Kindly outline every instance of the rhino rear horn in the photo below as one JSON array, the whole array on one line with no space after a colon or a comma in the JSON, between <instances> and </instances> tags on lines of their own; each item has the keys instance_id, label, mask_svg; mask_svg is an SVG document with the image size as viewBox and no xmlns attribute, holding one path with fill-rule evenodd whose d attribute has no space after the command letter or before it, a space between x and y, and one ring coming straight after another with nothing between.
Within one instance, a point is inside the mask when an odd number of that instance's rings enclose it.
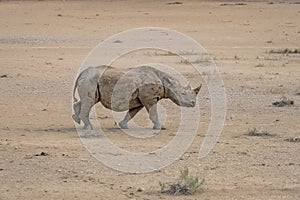
<instances>
[{"instance_id":1,"label":"rhino rear horn","mask_svg":"<svg viewBox=\"0 0 300 200\"><path fill-rule=\"evenodd\" d=\"M195 94L197 95L199 92L202 86L202 84L200 84L200 86L194 89Z\"/></svg>"}]
</instances>

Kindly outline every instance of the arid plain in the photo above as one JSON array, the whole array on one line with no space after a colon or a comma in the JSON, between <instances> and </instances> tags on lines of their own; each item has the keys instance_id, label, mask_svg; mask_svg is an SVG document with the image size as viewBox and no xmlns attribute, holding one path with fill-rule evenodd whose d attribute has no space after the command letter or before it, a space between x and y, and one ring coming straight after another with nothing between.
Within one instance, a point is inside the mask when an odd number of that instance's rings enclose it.
<instances>
[{"instance_id":1,"label":"arid plain","mask_svg":"<svg viewBox=\"0 0 300 200\"><path fill-rule=\"evenodd\" d=\"M300 20L300 4L296 1L258 1L254 2L222 1L179 1L183 4L168 4L173 1L0 1L0 8L0 113L0 199L189 199L300 199L300 105ZM218 67L224 83L227 97L227 110L225 123L219 140L212 152L203 159L198 159L198 152L210 122L210 96L202 75L197 74L190 64L179 58L166 52L147 50L133 52L120 58L113 65L117 67L132 67L138 64L158 62L169 65L187 77L193 86L204 83L198 99L201 115L197 135L193 143L184 154L172 164L156 172L141 174L132 174L120 172L105 166L91 155L81 142L72 120L71 97L72 87L81 64L91 50L100 42L112 35L126 30L141 27L162 27L176 30L193 38L205 48ZM111 112L100 105L96 106L98 119L108 138L115 144L129 151L138 152L148 152L161 148L172 140L180 122L179 108L169 101L165 101L168 117L166 121L166 128L154 137L144 139L130 137L117 128ZM205 179L202 192L185 196L171 196L160 192L159 182L175 182L184 167L188 167L192 174ZM149 120L144 109L134 121L141 126L149 126ZM292 100L295 104L280 107L271 104L284 98ZM247 135L251 130L259 136Z\"/></svg>"}]
</instances>

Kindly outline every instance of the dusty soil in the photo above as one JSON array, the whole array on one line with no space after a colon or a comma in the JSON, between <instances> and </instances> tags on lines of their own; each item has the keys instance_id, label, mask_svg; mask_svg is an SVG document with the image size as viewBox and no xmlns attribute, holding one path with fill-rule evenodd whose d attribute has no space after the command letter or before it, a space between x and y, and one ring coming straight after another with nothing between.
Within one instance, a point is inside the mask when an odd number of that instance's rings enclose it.
<instances>
[{"instance_id":1,"label":"dusty soil","mask_svg":"<svg viewBox=\"0 0 300 200\"><path fill-rule=\"evenodd\" d=\"M235 1L182 1L183 4L165 4L172 1L123 1L0 1L0 63L1 67L0 76L0 199L176 199L300 199L300 144L298 139L288 139L300 137L300 95L300 54L292 54L268 53L272 50L299 48L300 40L300 5L290 1L267 1L247 2L237 5ZM186 153L171 165L159 171L145 174L130 174L117 171L107 167L93 157L82 144L71 118L71 93L73 82L82 62L89 52L101 41L111 35L125 30L144 26L163 27L174 29L192 37L206 48L218 66L225 85L227 97L227 115L224 128L218 143L210 154L206 158L199 160L197 155L210 121L209 94L206 87L200 92L199 102L201 110L200 127L196 138ZM159 133L155 138L145 139L136 139L123 134L115 125L111 113L100 105L96 105L99 119L109 138L123 148L137 152L151 151L161 147L173 138L178 122L176 106L170 105L169 117L173 120L167 120L167 129ZM176 197L160 193L159 182L174 182L186 165L192 173L204 179L203 192L193 195ZM140 52L129 55L117 62L116 66L158 61L172 63L170 56L151 52ZM202 81L184 62L174 61L174 66L189 78L193 86ZM294 106L275 107L271 105L283 96L294 101ZM254 128L261 132L271 133L272 137L249 136L245 133ZM136 123L143 125L149 124L145 110L136 119Z\"/></svg>"}]
</instances>

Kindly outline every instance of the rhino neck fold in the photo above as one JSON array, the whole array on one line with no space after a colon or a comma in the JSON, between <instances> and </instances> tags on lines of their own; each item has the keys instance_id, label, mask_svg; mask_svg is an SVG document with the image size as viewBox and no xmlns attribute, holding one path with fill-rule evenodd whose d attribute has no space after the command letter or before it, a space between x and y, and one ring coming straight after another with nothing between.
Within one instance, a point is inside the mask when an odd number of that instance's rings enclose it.
<instances>
[{"instance_id":1,"label":"rhino neck fold","mask_svg":"<svg viewBox=\"0 0 300 200\"><path fill-rule=\"evenodd\" d=\"M99 102L100 102L101 98L100 91L99 84L97 84L97 95L95 96L98 96L96 103Z\"/></svg>"},{"instance_id":2,"label":"rhino neck fold","mask_svg":"<svg viewBox=\"0 0 300 200\"><path fill-rule=\"evenodd\" d=\"M162 98L167 98L166 91L166 89L164 85L163 86L163 91L164 89Z\"/></svg>"}]
</instances>

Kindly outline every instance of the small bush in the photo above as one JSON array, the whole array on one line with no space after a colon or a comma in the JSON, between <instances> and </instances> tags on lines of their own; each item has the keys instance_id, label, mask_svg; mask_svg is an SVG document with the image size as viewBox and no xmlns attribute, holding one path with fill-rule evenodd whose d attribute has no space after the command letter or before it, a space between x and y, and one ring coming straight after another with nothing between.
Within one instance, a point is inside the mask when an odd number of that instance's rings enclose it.
<instances>
[{"instance_id":1,"label":"small bush","mask_svg":"<svg viewBox=\"0 0 300 200\"><path fill-rule=\"evenodd\" d=\"M289 138L285 139L285 141L290 142L295 142L293 143L300 142L300 138L296 137L292 138Z\"/></svg>"},{"instance_id":2,"label":"small bush","mask_svg":"<svg viewBox=\"0 0 300 200\"><path fill-rule=\"evenodd\" d=\"M272 105L276 106L277 107L282 107L286 106L290 105L288 106L294 105L294 101L287 98L288 97L283 96L280 101L273 102Z\"/></svg>"},{"instance_id":3,"label":"small bush","mask_svg":"<svg viewBox=\"0 0 300 200\"><path fill-rule=\"evenodd\" d=\"M249 130L248 131L246 134L248 136L253 136L264 137L268 137L273 136L275 135L268 132L263 131L261 132L257 130L259 129L255 128L254 128Z\"/></svg>"},{"instance_id":4,"label":"small bush","mask_svg":"<svg viewBox=\"0 0 300 200\"><path fill-rule=\"evenodd\" d=\"M204 181L204 179L199 180L199 178L195 176L191 176L190 177L188 168L186 167L183 171L182 169L181 174L177 182L171 184L158 182L161 188L161 193L165 193L171 195L191 195L196 193L196 192L201 190L201 186L203 185Z\"/></svg>"}]
</instances>

